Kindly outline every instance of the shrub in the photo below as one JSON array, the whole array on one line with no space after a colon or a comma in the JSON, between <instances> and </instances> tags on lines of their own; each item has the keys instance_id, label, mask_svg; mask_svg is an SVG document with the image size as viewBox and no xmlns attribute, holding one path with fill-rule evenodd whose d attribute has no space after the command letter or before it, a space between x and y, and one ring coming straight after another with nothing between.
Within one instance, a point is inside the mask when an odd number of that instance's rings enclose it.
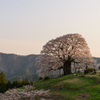
<instances>
[{"instance_id":1,"label":"shrub","mask_svg":"<svg viewBox=\"0 0 100 100\"><path fill-rule=\"evenodd\" d=\"M84 73L84 74L88 74L90 72L96 73L96 72L95 68L89 68L85 70Z\"/></svg>"},{"instance_id":2,"label":"shrub","mask_svg":"<svg viewBox=\"0 0 100 100\"><path fill-rule=\"evenodd\" d=\"M48 80L50 78L48 76L44 78L44 80Z\"/></svg>"},{"instance_id":3,"label":"shrub","mask_svg":"<svg viewBox=\"0 0 100 100\"><path fill-rule=\"evenodd\" d=\"M42 80L42 77L40 77L39 80Z\"/></svg>"}]
</instances>

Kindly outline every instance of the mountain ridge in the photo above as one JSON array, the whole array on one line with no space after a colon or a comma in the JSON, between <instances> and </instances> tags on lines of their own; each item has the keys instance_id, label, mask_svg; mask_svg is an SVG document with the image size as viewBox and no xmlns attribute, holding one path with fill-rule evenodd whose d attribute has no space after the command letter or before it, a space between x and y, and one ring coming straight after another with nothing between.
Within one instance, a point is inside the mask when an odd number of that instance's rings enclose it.
<instances>
[{"instance_id":1,"label":"mountain ridge","mask_svg":"<svg viewBox=\"0 0 100 100\"><path fill-rule=\"evenodd\" d=\"M1 53L0 51L0 72L4 71L3 72L5 73L6 77L6 78L10 78L14 76L20 76L32 74L36 74L38 68L35 66L36 60L36 58L40 55L35 54L25 55L19 55L11 53L12 54ZM98 57L93 57L96 61L97 59L97 63L100 63L100 58Z\"/></svg>"},{"instance_id":2,"label":"mountain ridge","mask_svg":"<svg viewBox=\"0 0 100 100\"><path fill-rule=\"evenodd\" d=\"M25 56L18 55L16 54L12 54L0 53L0 73L2 70L5 74L7 78L18 75L22 75L26 74L24 75L36 73L37 67L35 65L36 59L38 56L39 55L32 54Z\"/></svg>"}]
</instances>

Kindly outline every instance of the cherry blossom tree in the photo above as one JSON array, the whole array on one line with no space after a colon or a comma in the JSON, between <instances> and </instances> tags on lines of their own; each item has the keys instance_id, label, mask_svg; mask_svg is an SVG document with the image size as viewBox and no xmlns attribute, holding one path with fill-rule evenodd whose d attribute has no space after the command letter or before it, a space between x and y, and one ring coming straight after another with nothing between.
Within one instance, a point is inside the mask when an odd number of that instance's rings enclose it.
<instances>
[{"instance_id":1,"label":"cherry blossom tree","mask_svg":"<svg viewBox=\"0 0 100 100\"><path fill-rule=\"evenodd\" d=\"M86 67L91 68L93 68L98 69L96 68L97 66L97 61L93 59L92 58L90 63L88 60L84 60L83 62L79 63L74 63L72 64L72 68L74 68L76 74L77 71L82 72L87 69L86 68Z\"/></svg>"},{"instance_id":2,"label":"cherry blossom tree","mask_svg":"<svg viewBox=\"0 0 100 100\"><path fill-rule=\"evenodd\" d=\"M57 63L59 59L55 58L52 56L44 55L40 55L37 59L36 66L40 68L37 72L39 77L43 77L48 76L48 74L51 70L54 71L52 70L56 70L60 68L62 68L60 67L64 64L61 62Z\"/></svg>"},{"instance_id":3,"label":"cherry blossom tree","mask_svg":"<svg viewBox=\"0 0 100 100\"><path fill-rule=\"evenodd\" d=\"M37 65L40 69L39 72L42 73L42 72L45 73L50 71L51 70L58 69L62 68L64 73L64 75L70 74L71 72L71 63L75 63L79 64L88 65L92 63L93 61L92 56L89 50L89 48L85 40L85 38L83 38L80 34L76 33L74 34L69 34L62 36L58 37L55 39L53 39L49 41L43 46L43 51L42 49L41 54L37 60Z\"/></svg>"}]
</instances>

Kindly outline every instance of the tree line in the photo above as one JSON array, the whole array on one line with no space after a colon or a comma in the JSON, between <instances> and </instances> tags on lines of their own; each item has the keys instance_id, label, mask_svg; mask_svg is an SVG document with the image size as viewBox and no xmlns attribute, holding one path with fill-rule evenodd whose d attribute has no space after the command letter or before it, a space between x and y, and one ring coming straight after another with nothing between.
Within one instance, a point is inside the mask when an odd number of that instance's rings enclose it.
<instances>
[{"instance_id":1,"label":"tree line","mask_svg":"<svg viewBox=\"0 0 100 100\"><path fill-rule=\"evenodd\" d=\"M10 80L6 80L6 77L4 73L2 71L0 74L0 93L3 93L10 89L17 88L21 87L25 85L33 84L33 81L29 82L30 81L26 78L25 80L20 79L19 81L15 80L12 82Z\"/></svg>"}]
</instances>

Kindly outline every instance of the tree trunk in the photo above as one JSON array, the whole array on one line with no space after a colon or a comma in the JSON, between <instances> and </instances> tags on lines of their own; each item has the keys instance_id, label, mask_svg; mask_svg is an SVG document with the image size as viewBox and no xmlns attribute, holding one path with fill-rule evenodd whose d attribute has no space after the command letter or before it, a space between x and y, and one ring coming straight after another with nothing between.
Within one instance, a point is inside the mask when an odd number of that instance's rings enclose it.
<instances>
[{"instance_id":1,"label":"tree trunk","mask_svg":"<svg viewBox=\"0 0 100 100\"><path fill-rule=\"evenodd\" d=\"M61 76L60 72L60 68L59 71L59 78Z\"/></svg>"},{"instance_id":2,"label":"tree trunk","mask_svg":"<svg viewBox=\"0 0 100 100\"><path fill-rule=\"evenodd\" d=\"M64 64L63 71L65 76L66 75L71 73L71 61L66 61Z\"/></svg>"},{"instance_id":3,"label":"tree trunk","mask_svg":"<svg viewBox=\"0 0 100 100\"><path fill-rule=\"evenodd\" d=\"M76 67L74 62L75 73L76 73Z\"/></svg>"}]
</instances>

